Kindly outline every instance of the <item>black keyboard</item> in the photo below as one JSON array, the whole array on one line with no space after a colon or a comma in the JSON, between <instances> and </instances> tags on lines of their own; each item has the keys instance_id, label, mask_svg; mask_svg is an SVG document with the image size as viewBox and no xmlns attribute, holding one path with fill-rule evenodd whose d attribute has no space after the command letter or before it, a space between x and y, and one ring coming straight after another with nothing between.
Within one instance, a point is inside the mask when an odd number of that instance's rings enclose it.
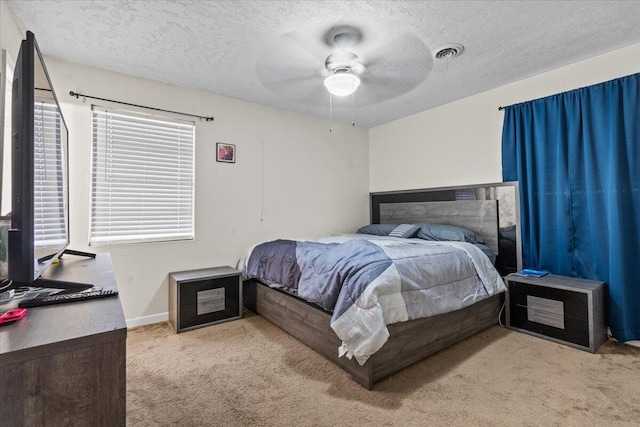
<instances>
[{"instance_id":1,"label":"black keyboard","mask_svg":"<svg viewBox=\"0 0 640 427\"><path fill-rule=\"evenodd\" d=\"M83 301L93 299L117 296L119 291L113 290L103 290L101 291L85 292L68 294L56 295L35 298L21 301L18 305L21 308L35 307L48 305Z\"/></svg>"}]
</instances>

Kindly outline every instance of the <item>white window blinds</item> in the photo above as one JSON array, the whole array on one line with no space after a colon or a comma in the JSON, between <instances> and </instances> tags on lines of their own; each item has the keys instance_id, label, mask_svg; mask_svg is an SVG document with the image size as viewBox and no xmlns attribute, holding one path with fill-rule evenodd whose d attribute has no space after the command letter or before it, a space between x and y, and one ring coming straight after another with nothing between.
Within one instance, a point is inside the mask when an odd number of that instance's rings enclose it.
<instances>
[{"instance_id":1,"label":"white window blinds","mask_svg":"<svg viewBox=\"0 0 640 427\"><path fill-rule=\"evenodd\" d=\"M34 241L37 248L67 244L67 225L65 219L65 210L64 177L66 173L66 168L61 140L61 119L55 104L44 102L36 102L34 110Z\"/></svg>"},{"instance_id":2,"label":"white window blinds","mask_svg":"<svg viewBox=\"0 0 640 427\"><path fill-rule=\"evenodd\" d=\"M194 235L194 141L195 127L193 123L167 119L163 119L126 112L117 111L93 106L92 200L90 244L149 241L160 241L192 239Z\"/></svg>"}]
</instances>

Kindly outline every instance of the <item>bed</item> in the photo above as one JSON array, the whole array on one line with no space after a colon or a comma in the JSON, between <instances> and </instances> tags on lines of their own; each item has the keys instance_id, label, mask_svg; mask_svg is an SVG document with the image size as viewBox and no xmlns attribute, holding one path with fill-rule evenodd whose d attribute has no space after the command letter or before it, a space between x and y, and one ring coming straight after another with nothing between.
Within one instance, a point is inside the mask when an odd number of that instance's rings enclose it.
<instances>
[{"instance_id":1,"label":"bed","mask_svg":"<svg viewBox=\"0 0 640 427\"><path fill-rule=\"evenodd\" d=\"M331 324L333 312L279 289L267 285L272 283L268 280L251 279L244 282L244 302L247 307L266 318L350 373L355 381L368 389L377 381L423 358L497 323L504 296L500 292L473 301L473 304L427 317L387 324L385 331L389 332L382 346L370 355L352 358L342 356L352 356L344 341L338 337ZM517 231L517 184L513 183L494 184L371 194L371 224L411 224L430 223L449 224L467 228L475 232L497 254L496 266L502 275L517 267L519 253L512 254L500 253L501 228L515 225ZM354 236L338 237L338 242L349 242ZM509 205L512 200L514 209L505 210L501 205ZM336 242L330 239L321 242L326 243Z\"/></svg>"}]
</instances>

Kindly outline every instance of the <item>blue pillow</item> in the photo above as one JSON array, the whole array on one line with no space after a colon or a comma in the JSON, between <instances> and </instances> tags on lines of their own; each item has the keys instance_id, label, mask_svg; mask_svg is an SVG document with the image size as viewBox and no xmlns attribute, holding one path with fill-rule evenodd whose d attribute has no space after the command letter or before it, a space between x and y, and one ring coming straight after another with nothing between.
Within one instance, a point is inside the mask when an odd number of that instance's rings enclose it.
<instances>
[{"instance_id":1,"label":"blue pillow","mask_svg":"<svg viewBox=\"0 0 640 427\"><path fill-rule=\"evenodd\" d=\"M409 238L413 237L419 230L420 226L419 225L411 224L400 224L393 230L388 235L394 237Z\"/></svg>"},{"instance_id":2,"label":"blue pillow","mask_svg":"<svg viewBox=\"0 0 640 427\"><path fill-rule=\"evenodd\" d=\"M366 234L383 236L387 236L399 225L395 224L371 224L362 227L358 229L357 233L362 234Z\"/></svg>"},{"instance_id":3,"label":"blue pillow","mask_svg":"<svg viewBox=\"0 0 640 427\"><path fill-rule=\"evenodd\" d=\"M443 224L434 224L426 223L420 224L420 228L416 237L426 240L439 241L460 241L479 244L483 244L484 242L481 237L471 230L461 227Z\"/></svg>"}]
</instances>

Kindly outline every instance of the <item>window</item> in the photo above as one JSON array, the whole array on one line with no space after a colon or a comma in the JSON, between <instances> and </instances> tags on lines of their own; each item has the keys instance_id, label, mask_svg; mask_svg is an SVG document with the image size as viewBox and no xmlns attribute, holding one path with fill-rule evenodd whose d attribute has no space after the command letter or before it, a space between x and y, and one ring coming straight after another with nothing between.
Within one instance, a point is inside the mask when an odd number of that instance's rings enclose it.
<instances>
[{"instance_id":1,"label":"window","mask_svg":"<svg viewBox=\"0 0 640 427\"><path fill-rule=\"evenodd\" d=\"M63 245L67 243L65 212L64 176L66 173L65 156L62 150L63 145L59 142L61 138L61 120L60 115L55 104L47 102L36 102L34 110L34 241L37 248Z\"/></svg>"},{"instance_id":2,"label":"window","mask_svg":"<svg viewBox=\"0 0 640 427\"><path fill-rule=\"evenodd\" d=\"M195 127L193 123L113 110L93 106L92 196L91 213L90 244L194 239L194 143Z\"/></svg>"}]
</instances>

